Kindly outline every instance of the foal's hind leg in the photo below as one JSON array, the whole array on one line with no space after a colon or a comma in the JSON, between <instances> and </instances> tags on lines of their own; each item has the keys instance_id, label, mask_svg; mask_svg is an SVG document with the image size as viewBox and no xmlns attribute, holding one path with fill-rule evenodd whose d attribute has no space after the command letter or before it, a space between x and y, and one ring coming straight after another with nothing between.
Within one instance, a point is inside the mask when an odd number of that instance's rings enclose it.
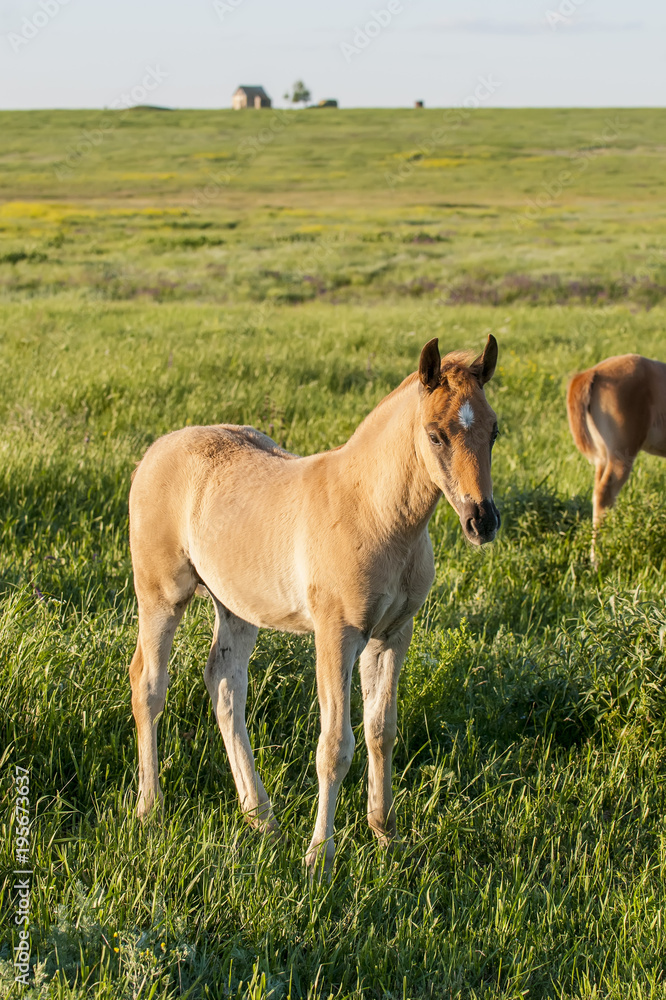
<instances>
[{"instance_id":1,"label":"foal's hind leg","mask_svg":"<svg viewBox=\"0 0 666 1000\"><path fill-rule=\"evenodd\" d=\"M279 833L279 825L273 813L271 802L257 773L245 723L245 715L248 681L248 663L258 632L256 627L237 617L214 598L216 616L214 636L204 675L207 688L211 697L217 721L222 734L245 818L253 827L275 835Z\"/></svg>"},{"instance_id":2,"label":"foal's hind leg","mask_svg":"<svg viewBox=\"0 0 666 1000\"><path fill-rule=\"evenodd\" d=\"M137 814L141 819L151 812L157 799L162 804L163 795L159 785L157 741L157 722L164 708L168 680L167 665L175 631L196 583L185 571L179 588L174 580L168 588L141 586L136 574L135 583L139 605L139 632L136 649L130 667L130 676L132 691L132 707L137 729L139 769L139 787Z\"/></svg>"},{"instance_id":3,"label":"foal's hind leg","mask_svg":"<svg viewBox=\"0 0 666 1000\"><path fill-rule=\"evenodd\" d=\"M399 672L411 639L413 623L410 619L401 631L387 640L372 639L360 657L360 668L362 691L364 703L364 731L368 754L369 771L368 776L368 823L382 844L387 847L396 835L396 820L393 802L391 779L392 752L397 732L397 693Z\"/></svg>"}]
</instances>

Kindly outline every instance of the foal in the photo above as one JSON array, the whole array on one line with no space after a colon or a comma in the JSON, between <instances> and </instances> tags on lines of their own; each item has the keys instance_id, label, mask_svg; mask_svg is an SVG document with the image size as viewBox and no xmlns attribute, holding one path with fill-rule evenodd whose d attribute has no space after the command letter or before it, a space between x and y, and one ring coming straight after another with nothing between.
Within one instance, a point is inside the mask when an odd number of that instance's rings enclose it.
<instances>
[{"instance_id":1,"label":"foal","mask_svg":"<svg viewBox=\"0 0 666 1000\"><path fill-rule=\"evenodd\" d=\"M608 358L595 366L574 376L568 387L567 406L570 429L576 445L583 455L595 464L595 481L593 499L593 535L591 553L592 562L596 563L595 546L597 529L607 510L613 505L620 490L628 478L639 450L666 457L666 364L634 354Z\"/></svg>"},{"instance_id":2,"label":"foal","mask_svg":"<svg viewBox=\"0 0 666 1000\"><path fill-rule=\"evenodd\" d=\"M316 758L319 787L318 815L306 859L312 870L319 861L328 868L334 855L333 826L337 792L353 758L354 738L350 721L350 688L354 663L359 658L369 764L368 821L382 843L389 843L396 831L391 784L391 756L396 735L398 674L412 635L413 617L423 603L434 579L433 551L426 526L442 493L458 513L465 536L476 546L492 541L500 524L491 485L491 451L497 431L496 420L482 389L495 370L498 345L491 335L482 354L471 363L459 352L441 359L436 338L423 347L418 370L379 403L343 447L307 457L292 456L255 428L227 425L185 428L162 437L151 446L135 472L130 495L130 539L139 612L138 644L130 668L133 710L138 732L139 774L138 815L145 816L163 796L158 781L157 720L165 705L168 659L176 626L198 585L205 585L216 607L213 643L204 674L246 819L260 830L276 834L279 827L255 764L245 724L248 662L259 627L315 634L317 687L321 711L321 729Z\"/></svg>"}]
</instances>

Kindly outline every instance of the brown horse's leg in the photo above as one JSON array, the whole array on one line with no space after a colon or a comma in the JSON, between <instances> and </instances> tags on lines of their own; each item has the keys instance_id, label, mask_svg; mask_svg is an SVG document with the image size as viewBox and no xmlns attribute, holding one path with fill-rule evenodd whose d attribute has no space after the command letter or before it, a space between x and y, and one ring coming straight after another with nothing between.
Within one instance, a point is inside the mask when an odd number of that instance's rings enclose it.
<instances>
[{"instance_id":1,"label":"brown horse's leg","mask_svg":"<svg viewBox=\"0 0 666 1000\"><path fill-rule=\"evenodd\" d=\"M596 553L596 545L598 528L603 516L603 511L601 511L599 506L600 488L600 483L606 467L606 456L602 459L597 459L595 466L595 478L593 494L592 542L591 544L590 559L595 568L598 564Z\"/></svg>"},{"instance_id":2,"label":"brown horse's leg","mask_svg":"<svg viewBox=\"0 0 666 1000\"><path fill-rule=\"evenodd\" d=\"M245 715L248 681L248 663L258 632L256 627L235 616L214 598L216 616L214 636L204 676L224 742L245 818L255 828L274 834L279 833L279 826L274 816L270 800L256 771L254 759L246 728Z\"/></svg>"},{"instance_id":3,"label":"brown horse's leg","mask_svg":"<svg viewBox=\"0 0 666 1000\"><path fill-rule=\"evenodd\" d=\"M368 776L368 823L382 844L387 847L396 834L396 823L391 782L392 753L397 731L397 693L399 672L411 639L413 624L411 619L401 631L386 641L372 639L360 657L361 682L364 704L364 731L368 754L369 771Z\"/></svg>"},{"instance_id":4,"label":"brown horse's leg","mask_svg":"<svg viewBox=\"0 0 666 1000\"><path fill-rule=\"evenodd\" d=\"M609 508L613 506L621 488L627 480L631 472L635 456L629 457L609 456L604 463L600 462L596 464L593 503L593 519L592 562L596 564L595 544L598 529Z\"/></svg>"},{"instance_id":5,"label":"brown horse's leg","mask_svg":"<svg viewBox=\"0 0 666 1000\"><path fill-rule=\"evenodd\" d=\"M365 642L357 630L327 624L315 630L317 661L317 685L321 714L321 728L316 757L319 791L318 809L314 832L306 856L306 862L312 873L320 866L326 871L330 868L335 852L333 836L335 807L339 787L350 767L355 745L350 718L350 689L354 663Z\"/></svg>"},{"instance_id":6,"label":"brown horse's leg","mask_svg":"<svg viewBox=\"0 0 666 1000\"><path fill-rule=\"evenodd\" d=\"M159 784L157 740L157 727L158 719L164 708L168 680L167 665L175 631L183 613L187 600L180 604L169 603L162 595L153 599L147 598L139 599L139 632L136 650L130 665L130 676L132 691L132 707L137 729L139 772L139 787L137 813L141 819L153 810L157 800L161 805L163 797Z\"/></svg>"}]
</instances>

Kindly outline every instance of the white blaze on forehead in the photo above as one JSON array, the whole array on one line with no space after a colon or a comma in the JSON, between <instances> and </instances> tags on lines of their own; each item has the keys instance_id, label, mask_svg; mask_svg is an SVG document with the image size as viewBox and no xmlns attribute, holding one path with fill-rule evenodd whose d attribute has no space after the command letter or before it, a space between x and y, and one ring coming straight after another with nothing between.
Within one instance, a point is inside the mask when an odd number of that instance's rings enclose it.
<instances>
[{"instance_id":1,"label":"white blaze on forehead","mask_svg":"<svg viewBox=\"0 0 666 1000\"><path fill-rule=\"evenodd\" d=\"M475 417L474 412L469 401L465 401L460 408L458 415L459 421L465 430L469 429L472 425Z\"/></svg>"}]
</instances>

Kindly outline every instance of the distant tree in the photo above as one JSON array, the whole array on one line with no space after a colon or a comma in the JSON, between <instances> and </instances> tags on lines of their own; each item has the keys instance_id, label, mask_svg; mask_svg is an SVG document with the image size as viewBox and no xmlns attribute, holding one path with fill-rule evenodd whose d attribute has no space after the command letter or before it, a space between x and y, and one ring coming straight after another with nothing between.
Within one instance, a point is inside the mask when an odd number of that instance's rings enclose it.
<instances>
[{"instance_id":1,"label":"distant tree","mask_svg":"<svg viewBox=\"0 0 666 1000\"><path fill-rule=\"evenodd\" d=\"M299 80L293 86L293 91L291 97L292 103L300 103L304 105L311 99L311 94L309 90L305 85L303 81Z\"/></svg>"}]
</instances>

